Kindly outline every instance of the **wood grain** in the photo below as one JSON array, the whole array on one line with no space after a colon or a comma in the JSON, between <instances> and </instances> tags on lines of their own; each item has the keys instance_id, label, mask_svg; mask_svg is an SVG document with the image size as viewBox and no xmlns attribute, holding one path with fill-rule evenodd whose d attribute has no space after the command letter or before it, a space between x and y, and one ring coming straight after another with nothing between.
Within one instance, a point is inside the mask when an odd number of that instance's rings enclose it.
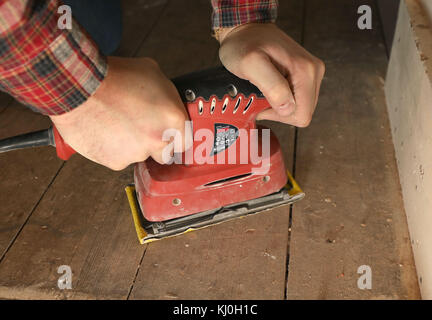
<instances>
[{"instance_id":1,"label":"wood grain","mask_svg":"<svg viewBox=\"0 0 432 320\"><path fill-rule=\"evenodd\" d=\"M45 191L61 167L63 162L56 157L56 153L54 148L36 148L38 149L23 150L0 154L0 204L0 252L0 260L2 260L6 251L13 241L26 221L29 217ZM13 103L0 114L0 139L32 131L43 129L49 127L49 119L33 112L22 106L17 103Z\"/></svg>"},{"instance_id":2,"label":"wood grain","mask_svg":"<svg viewBox=\"0 0 432 320\"><path fill-rule=\"evenodd\" d=\"M132 168L116 173L90 162L78 155L73 156L65 165L62 170L58 172L63 162L56 158L54 149L41 149L16 152L0 158L1 187L0 200L2 200L0 249L4 250L12 242L14 243L0 264L0 298L110 298L125 299L128 295L143 253L144 248L138 244L123 187L132 181ZM151 30L165 3L160 2L136 0L129 1L125 12L124 29L127 33L118 51L118 55L132 55ZM9 108L0 117L1 136L10 136L20 133L48 127L49 119L20 108ZM56 270L61 265L70 265L73 273L73 291L60 291L57 286L57 280L60 276ZM51 187L46 189L58 173ZM13 237L23 228L16 239ZM21 228L27 218L27 223Z\"/></svg>"},{"instance_id":3,"label":"wood grain","mask_svg":"<svg viewBox=\"0 0 432 320\"><path fill-rule=\"evenodd\" d=\"M327 70L318 107L310 127L299 131L296 163L297 169L296 176L308 196L293 209L293 225L288 282L288 299L399 299L419 297L410 245L390 131L383 90L383 81L387 64L386 53L382 41L378 19L374 16L374 29L363 31L357 29L357 1L335 0L331 6L320 0L309 0L306 7L305 30L305 47L326 62ZM357 286L357 269L362 265L369 265L372 269L372 290L360 290ZM373 5L373 1L363 1L363 4Z\"/></svg>"},{"instance_id":4,"label":"wood grain","mask_svg":"<svg viewBox=\"0 0 432 320\"><path fill-rule=\"evenodd\" d=\"M217 63L216 59L218 47L217 41L211 37L210 17L211 13L211 8L209 0L200 0L190 1L181 0L177 1L170 1L152 32L137 52L137 56L143 56L150 57L156 60L166 75L170 78L209 67Z\"/></svg>"},{"instance_id":5,"label":"wood grain","mask_svg":"<svg viewBox=\"0 0 432 320\"><path fill-rule=\"evenodd\" d=\"M144 248L138 245L123 187L132 181L131 170L115 173L101 166L94 164L79 156L74 156L65 165L41 201L0 265L0 296L6 298L32 298L40 296L48 298L110 298L123 299L127 296ZM60 265L69 265L73 273L72 284L74 290L60 290L57 286L57 279L61 276L56 272Z\"/></svg>"},{"instance_id":6,"label":"wood grain","mask_svg":"<svg viewBox=\"0 0 432 320\"><path fill-rule=\"evenodd\" d=\"M5 111L8 106L13 102L13 98L12 98L7 94L3 92L0 92L0 114Z\"/></svg>"},{"instance_id":7,"label":"wood grain","mask_svg":"<svg viewBox=\"0 0 432 320\"><path fill-rule=\"evenodd\" d=\"M157 23L160 16L170 0L127 0L122 2L122 8L123 30L122 39L119 47L114 54L116 56L123 56L127 57L136 56L143 43L152 31L154 27Z\"/></svg>"}]
</instances>

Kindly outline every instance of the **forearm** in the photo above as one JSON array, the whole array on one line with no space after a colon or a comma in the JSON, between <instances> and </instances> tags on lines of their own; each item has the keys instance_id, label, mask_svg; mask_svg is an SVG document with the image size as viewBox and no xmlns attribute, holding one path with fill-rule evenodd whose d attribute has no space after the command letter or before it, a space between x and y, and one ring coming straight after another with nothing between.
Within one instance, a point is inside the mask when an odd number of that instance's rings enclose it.
<instances>
[{"instance_id":1,"label":"forearm","mask_svg":"<svg viewBox=\"0 0 432 320\"><path fill-rule=\"evenodd\" d=\"M56 0L2 0L0 4L0 19L4 22L0 27L0 89L10 94L22 103L31 107L44 114L50 115L61 114L70 111L85 102L97 89L107 73L107 66L106 59L99 51L96 45L82 28L74 20L71 30L58 28L57 24L60 16L57 11L62 2Z\"/></svg>"}]
</instances>

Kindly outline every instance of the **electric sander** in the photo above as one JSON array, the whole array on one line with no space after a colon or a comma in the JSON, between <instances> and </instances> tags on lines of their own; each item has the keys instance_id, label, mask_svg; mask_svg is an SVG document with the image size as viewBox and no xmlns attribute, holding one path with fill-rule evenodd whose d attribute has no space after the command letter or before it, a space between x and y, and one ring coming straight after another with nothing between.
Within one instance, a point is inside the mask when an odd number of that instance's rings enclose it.
<instances>
[{"instance_id":1,"label":"electric sander","mask_svg":"<svg viewBox=\"0 0 432 320\"><path fill-rule=\"evenodd\" d=\"M134 183L126 187L126 191L139 241L145 243L180 234L291 203L303 198L304 194L285 167L279 142L271 130L256 124L255 120L258 113L271 107L262 93L248 81L238 78L222 67L192 73L172 80L188 112L193 140L186 151L171 158L170 164L160 164L151 159L135 164L134 175ZM60 159L67 160L75 152L62 138L57 129L53 127L48 129L2 140L0 142L0 153L18 149L48 145L55 146Z\"/></svg>"}]
</instances>

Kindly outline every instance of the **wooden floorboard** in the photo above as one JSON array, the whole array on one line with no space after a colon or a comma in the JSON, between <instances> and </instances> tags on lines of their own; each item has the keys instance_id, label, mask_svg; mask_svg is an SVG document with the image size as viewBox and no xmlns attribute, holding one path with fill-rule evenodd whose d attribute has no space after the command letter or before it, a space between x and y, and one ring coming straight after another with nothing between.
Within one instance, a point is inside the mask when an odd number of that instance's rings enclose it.
<instances>
[{"instance_id":1,"label":"wooden floorboard","mask_svg":"<svg viewBox=\"0 0 432 320\"><path fill-rule=\"evenodd\" d=\"M289 205L254 216L222 224L170 239L149 244L131 293L130 299L283 299L285 288L286 262L289 216ZM217 44L204 30L209 29L209 18L208 1L201 1L199 6L192 6L189 1L177 1L169 7L161 18L162 22L160 29L156 29L143 47L143 51L157 58L168 74L175 75L211 66L215 61L212 57L217 54ZM298 39L301 32L301 16L296 13L301 10L301 1L281 2L281 26ZM276 124L270 124L282 141L287 168L292 168L294 132L293 127ZM192 22L175 30L170 28L168 20L174 25L180 26L183 20Z\"/></svg>"},{"instance_id":2,"label":"wooden floorboard","mask_svg":"<svg viewBox=\"0 0 432 320\"><path fill-rule=\"evenodd\" d=\"M0 232L0 261L30 215L51 182L54 178L64 162L56 158L56 153L54 148L38 148L36 149L19 151L1 154L0 157ZM32 131L43 129L49 127L49 120L45 117L35 113L15 102L0 114L0 139Z\"/></svg>"},{"instance_id":3,"label":"wooden floorboard","mask_svg":"<svg viewBox=\"0 0 432 320\"><path fill-rule=\"evenodd\" d=\"M13 99L7 94L3 92L0 92L0 114L5 111L8 106L13 102Z\"/></svg>"},{"instance_id":4,"label":"wooden floorboard","mask_svg":"<svg viewBox=\"0 0 432 320\"><path fill-rule=\"evenodd\" d=\"M419 297L386 111L382 85L387 63L378 23L375 16L373 31L356 30L357 1L334 0L331 6L319 0L280 0L279 25L298 41L304 38L306 48L326 61L327 72L317 112L310 128L299 130L295 163L297 180L306 192L306 198L294 206L292 232L289 231L290 213L287 206L246 218L142 246L138 244L123 187L132 181L132 167L120 172L113 172L76 155L65 164L56 158L54 149L46 148L16 152L0 156L0 254L0 298L215 299L263 299L342 298L414 298ZM210 5L208 0L126 0L124 13L125 33L122 45L115 54L125 56L149 56L155 58L169 77L217 65L217 42L210 37ZM0 95L0 138L49 126L48 119L20 107L4 107ZM270 123L281 141L288 169L294 168L294 131L292 127ZM372 266L373 290L357 289L357 268L364 264ZM72 290L59 290L57 267L68 264L73 271ZM303 6L306 2L306 21L303 29ZM365 0L363 4L372 4L373 0Z\"/></svg>"},{"instance_id":5,"label":"wooden floorboard","mask_svg":"<svg viewBox=\"0 0 432 320\"><path fill-rule=\"evenodd\" d=\"M128 295L145 248L138 244L123 187L133 181L131 167L120 173L113 172L76 155L58 172L63 162L57 159L54 149L42 148L5 154L0 157L1 189L0 198L2 205L0 212L1 225L0 248L3 253L13 241L12 247L8 250L0 264L0 298L112 298L125 299ZM126 56L134 55L153 27L166 2L162 1L136 0L125 2L129 5L125 9L124 29L127 34L116 54ZM0 117L0 137L10 136L20 133L48 127L49 119L21 107L15 108L10 107ZM57 286L58 273L57 268L61 265L69 265L73 273L73 290L60 291ZM31 212L31 217L23 226ZM51 186L47 191L47 186L52 182ZM15 241L15 235L21 231Z\"/></svg>"},{"instance_id":6,"label":"wooden floorboard","mask_svg":"<svg viewBox=\"0 0 432 320\"><path fill-rule=\"evenodd\" d=\"M193 1L179 0L172 0L168 4L159 20L157 26L152 30L152 34L144 41L137 53L137 56L144 56L153 58L158 62L161 68L165 73L170 78L212 66L217 63L216 59L218 47L217 41L210 36L211 32L210 20L211 10L210 2L207 0L197 0Z\"/></svg>"},{"instance_id":7,"label":"wooden floorboard","mask_svg":"<svg viewBox=\"0 0 432 320\"><path fill-rule=\"evenodd\" d=\"M318 107L310 128L299 129L296 163L296 177L306 191L306 198L294 207L288 282L288 299L399 299L419 297L415 271L410 245L384 96L383 87L387 60L377 16L374 15L373 30L360 31L357 27L357 16L358 1L336 0L330 5L326 2L318 0L306 0L305 47L325 61L328 66ZM358 269L362 265L369 265L372 271L372 290L361 290L357 287ZM373 1L362 1L367 4L374 8Z\"/></svg>"},{"instance_id":8,"label":"wooden floorboard","mask_svg":"<svg viewBox=\"0 0 432 320\"><path fill-rule=\"evenodd\" d=\"M0 265L0 296L13 298L15 294L19 297L33 298L38 296L56 298L126 298L144 249L138 245L123 187L132 181L131 170L115 173L101 166L94 164L79 156L73 156L65 165L45 195ZM57 287L57 268L62 265L69 265L73 273L73 290L60 291ZM22 291L17 293L16 287L22 287ZM10 287L16 291L9 291Z\"/></svg>"},{"instance_id":9,"label":"wooden floorboard","mask_svg":"<svg viewBox=\"0 0 432 320\"><path fill-rule=\"evenodd\" d=\"M124 0L122 3L123 30L121 44L114 54L116 56L126 56L124 57L136 56L143 43L150 34L157 23L160 16L170 0Z\"/></svg>"}]
</instances>

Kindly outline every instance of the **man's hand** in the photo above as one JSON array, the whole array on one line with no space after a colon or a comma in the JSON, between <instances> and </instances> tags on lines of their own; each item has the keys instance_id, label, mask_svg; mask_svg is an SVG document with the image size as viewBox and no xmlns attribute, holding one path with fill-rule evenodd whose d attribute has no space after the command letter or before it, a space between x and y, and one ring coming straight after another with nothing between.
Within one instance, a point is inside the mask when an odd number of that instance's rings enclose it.
<instances>
[{"instance_id":1,"label":"man's hand","mask_svg":"<svg viewBox=\"0 0 432 320\"><path fill-rule=\"evenodd\" d=\"M219 34L220 47L219 55L222 62L227 69L239 77L248 80L259 88L273 108L264 111L258 115L258 120L272 120L294 125L300 127L305 127L309 125L318 100L320 86L325 72L325 67L323 62L309 53L275 25L270 23L266 24L251 23L228 29L223 29Z\"/></svg>"},{"instance_id":2,"label":"man's hand","mask_svg":"<svg viewBox=\"0 0 432 320\"><path fill-rule=\"evenodd\" d=\"M108 61L109 69L106 77L101 85L94 94L85 103L68 113L57 116L50 116L53 122L66 142L79 153L87 158L114 170L120 170L135 162L142 161L150 157L163 164L162 151L169 143L162 141L162 134L166 128L178 129L184 138L184 129L187 113L175 87L170 80L163 75L156 62L147 58L119 58L109 57Z\"/></svg>"}]
</instances>

